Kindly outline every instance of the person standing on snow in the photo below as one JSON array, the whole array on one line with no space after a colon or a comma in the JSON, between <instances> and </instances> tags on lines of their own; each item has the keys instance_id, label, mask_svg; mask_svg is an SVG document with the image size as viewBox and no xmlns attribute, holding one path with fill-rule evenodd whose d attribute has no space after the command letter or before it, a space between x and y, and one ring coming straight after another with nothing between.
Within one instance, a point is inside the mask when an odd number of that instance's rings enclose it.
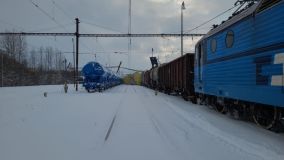
<instances>
[{"instance_id":1,"label":"person standing on snow","mask_svg":"<svg viewBox=\"0 0 284 160\"><path fill-rule=\"evenodd\" d=\"M64 84L64 90L66 94L68 90L68 86L66 80Z\"/></svg>"}]
</instances>

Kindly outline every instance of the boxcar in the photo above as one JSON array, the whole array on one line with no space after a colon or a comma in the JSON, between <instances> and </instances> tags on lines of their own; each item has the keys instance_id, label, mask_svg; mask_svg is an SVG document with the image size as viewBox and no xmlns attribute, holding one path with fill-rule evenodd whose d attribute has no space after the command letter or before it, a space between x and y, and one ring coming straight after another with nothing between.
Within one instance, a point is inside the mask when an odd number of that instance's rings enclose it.
<instances>
[{"instance_id":1,"label":"boxcar","mask_svg":"<svg viewBox=\"0 0 284 160\"><path fill-rule=\"evenodd\" d=\"M163 89L164 90L168 93L175 93L180 94L186 99L190 99L194 100L194 88L193 83L194 75L193 70L194 72L194 54L185 54L185 55L174 60L164 65L160 66L158 70L159 84L159 88Z\"/></svg>"},{"instance_id":2,"label":"boxcar","mask_svg":"<svg viewBox=\"0 0 284 160\"><path fill-rule=\"evenodd\" d=\"M150 71L145 71L143 75L143 85L147 87L150 87Z\"/></svg>"}]
</instances>

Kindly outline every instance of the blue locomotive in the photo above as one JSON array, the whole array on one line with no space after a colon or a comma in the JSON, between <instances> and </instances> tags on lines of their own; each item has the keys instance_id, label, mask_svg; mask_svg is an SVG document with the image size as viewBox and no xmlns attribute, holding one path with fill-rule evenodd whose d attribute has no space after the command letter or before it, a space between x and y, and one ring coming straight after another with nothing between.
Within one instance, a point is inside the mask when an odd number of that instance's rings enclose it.
<instances>
[{"instance_id":1,"label":"blue locomotive","mask_svg":"<svg viewBox=\"0 0 284 160\"><path fill-rule=\"evenodd\" d=\"M97 62L89 62L83 67L82 72L82 73L84 77L83 85L88 92L95 91L101 91L117 85L121 84L121 78L116 75L109 70L104 67Z\"/></svg>"},{"instance_id":2,"label":"blue locomotive","mask_svg":"<svg viewBox=\"0 0 284 160\"><path fill-rule=\"evenodd\" d=\"M284 0L239 0L238 3L245 8L238 10L226 21L219 25L214 25L214 28L205 35L196 45L194 54L187 54L157 68L158 72L157 85L151 86L151 79L147 78L147 72L144 72L143 84L149 84L145 86L157 89L169 94L182 95L186 100L190 100L194 103L204 104L212 106L218 111L222 113L229 113L238 118L252 120L257 124L267 129L280 128L282 122L284 125L284 22Z\"/></svg>"},{"instance_id":3,"label":"blue locomotive","mask_svg":"<svg viewBox=\"0 0 284 160\"><path fill-rule=\"evenodd\" d=\"M196 46L195 63L195 77L194 81L195 91L198 95L198 99L209 103L215 105L218 111L223 112L227 110L243 115L251 112L254 121L258 124L268 129L273 127L280 117L284 107L284 46L284 0L261 0L246 9L212 30L198 42Z\"/></svg>"}]
</instances>

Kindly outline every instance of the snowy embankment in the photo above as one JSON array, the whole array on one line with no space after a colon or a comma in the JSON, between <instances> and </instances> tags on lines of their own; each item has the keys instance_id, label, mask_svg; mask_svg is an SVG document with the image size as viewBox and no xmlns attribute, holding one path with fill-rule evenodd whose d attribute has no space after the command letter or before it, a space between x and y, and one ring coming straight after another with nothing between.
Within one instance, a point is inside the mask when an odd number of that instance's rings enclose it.
<instances>
[{"instance_id":1,"label":"snowy embankment","mask_svg":"<svg viewBox=\"0 0 284 160\"><path fill-rule=\"evenodd\" d=\"M207 159L214 160L224 159L237 160L244 159L253 160L268 159L266 160L284 160L284 134L278 134L259 128L253 124L246 122L234 120L227 116L221 115L206 107L195 105L184 101L180 98L166 95L159 93L157 97L152 90L138 86L130 86L122 85L101 93L87 93L82 89L78 92L74 91L71 85L69 94L63 94L63 86L47 86L0 88L0 160L7 160L91 160L95 159L102 160L171 160L175 159L188 160L203 160ZM44 92L48 92L47 97L42 96Z\"/></svg>"}]
</instances>

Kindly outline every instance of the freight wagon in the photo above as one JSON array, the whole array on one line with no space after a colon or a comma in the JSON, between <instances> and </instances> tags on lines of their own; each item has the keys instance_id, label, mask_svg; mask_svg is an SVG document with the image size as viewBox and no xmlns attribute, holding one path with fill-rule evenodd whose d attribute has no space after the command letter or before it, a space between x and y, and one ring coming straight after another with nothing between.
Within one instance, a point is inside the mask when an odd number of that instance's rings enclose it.
<instances>
[{"instance_id":1,"label":"freight wagon","mask_svg":"<svg viewBox=\"0 0 284 160\"><path fill-rule=\"evenodd\" d=\"M117 76L109 70L105 68L97 62L89 62L83 67L82 72L84 78L83 82L83 86L88 92L97 91L101 91L117 85L121 84L121 78Z\"/></svg>"},{"instance_id":2,"label":"freight wagon","mask_svg":"<svg viewBox=\"0 0 284 160\"><path fill-rule=\"evenodd\" d=\"M173 93L180 94L187 100L192 99L190 100L195 101L194 98L194 89L193 80L194 72L193 74L194 68L194 54L185 54L185 55L174 60L169 63L163 65L158 68L159 86L160 89L164 90L167 94Z\"/></svg>"}]
</instances>

